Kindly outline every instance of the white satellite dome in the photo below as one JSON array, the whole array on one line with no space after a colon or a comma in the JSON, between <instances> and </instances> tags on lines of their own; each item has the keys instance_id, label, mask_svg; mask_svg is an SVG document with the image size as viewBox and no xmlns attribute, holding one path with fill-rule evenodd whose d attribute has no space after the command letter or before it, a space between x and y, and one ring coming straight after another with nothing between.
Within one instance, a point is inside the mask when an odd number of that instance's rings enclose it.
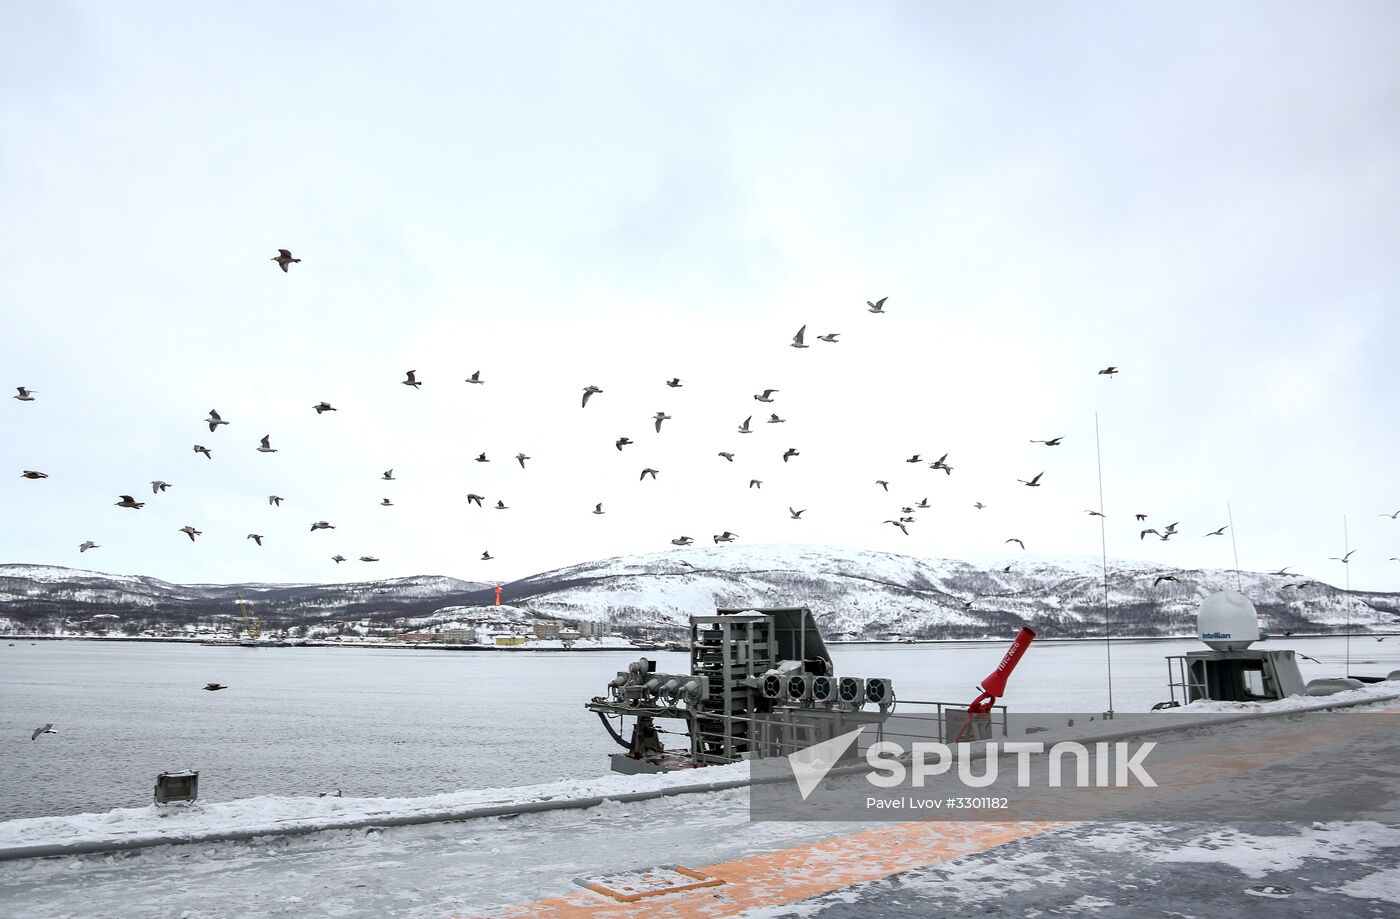
<instances>
[{"instance_id":1,"label":"white satellite dome","mask_svg":"<svg viewBox=\"0 0 1400 919\"><path fill-rule=\"evenodd\" d=\"M1207 596L1202 600L1198 614L1198 634L1202 641L1215 650L1226 651L1243 650L1259 639L1258 617L1254 606L1249 599L1237 591L1223 590Z\"/></svg>"}]
</instances>

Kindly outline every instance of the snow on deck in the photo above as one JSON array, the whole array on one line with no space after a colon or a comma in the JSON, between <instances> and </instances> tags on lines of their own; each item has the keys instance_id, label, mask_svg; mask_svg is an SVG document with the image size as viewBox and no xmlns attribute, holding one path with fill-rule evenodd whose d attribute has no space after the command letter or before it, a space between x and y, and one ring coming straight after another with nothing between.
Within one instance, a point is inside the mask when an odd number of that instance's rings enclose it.
<instances>
[{"instance_id":1,"label":"snow on deck","mask_svg":"<svg viewBox=\"0 0 1400 919\"><path fill-rule=\"evenodd\" d=\"M693 786L702 789L719 783L747 781L748 763L648 775L612 774L586 780L568 780L528 786L461 791L414 798L365 798L266 796L215 803L200 803L190 807L148 807L116 809L108 812L22 819L0 822L0 849L47 845L82 846L129 843L134 840L157 838L172 843L236 834L284 833L291 829L313 831L409 818L450 819L488 808L505 808L656 792Z\"/></svg>"}]
</instances>

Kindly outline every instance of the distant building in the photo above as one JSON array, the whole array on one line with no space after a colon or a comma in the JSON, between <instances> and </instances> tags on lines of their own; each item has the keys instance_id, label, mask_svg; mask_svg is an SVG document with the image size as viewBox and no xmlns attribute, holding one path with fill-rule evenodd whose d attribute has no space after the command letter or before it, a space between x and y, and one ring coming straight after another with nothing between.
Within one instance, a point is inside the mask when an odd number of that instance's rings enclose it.
<instances>
[{"instance_id":1,"label":"distant building","mask_svg":"<svg viewBox=\"0 0 1400 919\"><path fill-rule=\"evenodd\" d=\"M391 636L391 639L408 642L444 642L446 639L444 633L416 632L402 633Z\"/></svg>"},{"instance_id":2,"label":"distant building","mask_svg":"<svg viewBox=\"0 0 1400 919\"><path fill-rule=\"evenodd\" d=\"M444 631L444 641L449 644L471 644L475 643L477 639L475 628L463 628L461 629L449 629Z\"/></svg>"},{"instance_id":3,"label":"distant building","mask_svg":"<svg viewBox=\"0 0 1400 919\"><path fill-rule=\"evenodd\" d=\"M537 619L531 623L535 637L543 639L557 638L564 624L561 620L555 619Z\"/></svg>"},{"instance_id":4,"label":"distant building","mask_svg":"<svg viewBox=\"0 0 1400 919\"><path fill-rule=\"evenodd\" d=\"M609 630L605 622L598 621L582 620L577 625L577 629L582 636L590 638L595 637L600 637L607 634Z\"/></svg>"}]
</instances>

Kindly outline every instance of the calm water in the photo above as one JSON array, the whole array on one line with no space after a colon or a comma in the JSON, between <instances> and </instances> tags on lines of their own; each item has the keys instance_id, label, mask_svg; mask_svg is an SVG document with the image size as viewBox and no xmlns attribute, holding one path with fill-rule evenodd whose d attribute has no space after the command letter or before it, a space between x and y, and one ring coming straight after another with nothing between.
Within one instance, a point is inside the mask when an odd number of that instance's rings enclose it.
<instances>
[{"instance_id":1,"label":"calm water","mask_svg":"<svg viewBox=\"0 0 1400 919\"><path fill-rule=\"evenodd\" d=\"M491 653L302 648L262 649L131 643L0 641L0 818L95 811L148 804L155 775L163 770L200 769L202 799L223 800L266 794L303 795L339 788L348 796L411 796L451 790L525 784L603 774L615 746L583 704L638 653ZM971 701L977 684L998 662L1005 646L985 644L832 646L838 674L891 677L900 699ZM1012 678L1006 704L1024 711L1100 711L1108 706L1103 643L1036 643ZM1114 642L1114 707L1140 711L1167 697L1165 656L1201 646L1183 642ZM1352 640L1353 671L1382 674L1400 668L1400 641ZM1340 674L1344 640L1330 638L1277 641L1323 661L1322 665L1303 661L1304 678ZM663 670L688 670L685 654L651 653ZM52 721L60 733L29 740L33 727ZM228 691L204 692L209 680L229 684Z\"/></svg>"}]
</instances>

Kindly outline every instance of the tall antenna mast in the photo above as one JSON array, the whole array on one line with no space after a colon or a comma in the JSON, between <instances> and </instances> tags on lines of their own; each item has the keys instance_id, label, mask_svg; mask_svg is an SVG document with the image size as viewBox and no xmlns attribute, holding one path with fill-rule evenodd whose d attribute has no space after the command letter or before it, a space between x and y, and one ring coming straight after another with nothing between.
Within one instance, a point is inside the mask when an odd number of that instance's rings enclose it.
<instances>
[{"instance_id":1,"label":"tall antenna mast","mask_svg":"<svg viewBox=\"0 0 1400 919\"><path fill-rule=\"evenodd\" d=\"M1233 522L1231 505L1227 500L1227 516L1229 521L1237 584L1237 591L1242 594L1242 588L1237 546L1235 535L1236 531Z\"/></svg>"},{"instance_id":2,"label":"tall antenna mast","mask_svg":"<svg viewBox=\"0 0 1400 919\"><path fill-rule=\"evenodd\" d=\"M1105 645L1108 681L1108 709L1106 713L1110 718L1113 713L1113 693L1111 653L1111 640L1108 574L1106 552L1106 519L1104 512L1101 448L1098 413L1095 413L1096 452L1098 471L1098 480L1100 504L1099 511L1103 573L1105 630Z\"/></svg>"},{"instance_id":3,"label":"tall antenna mast","mask_svg":"<svg viewBox=\"0 0 1400 919\"><path fill-rule=\"evenodd\" d=\"M1350 676L1350 641L1352 628L1351 617L1349 560L1344 562L1346 591L1348 595L1345 599L1346 619L1345 656L1346 660L1344 676ZM1344 528L1344 560L1350 553L1347 518L1345 514L1343 518Z\"/></svg>"}]
</instances>

